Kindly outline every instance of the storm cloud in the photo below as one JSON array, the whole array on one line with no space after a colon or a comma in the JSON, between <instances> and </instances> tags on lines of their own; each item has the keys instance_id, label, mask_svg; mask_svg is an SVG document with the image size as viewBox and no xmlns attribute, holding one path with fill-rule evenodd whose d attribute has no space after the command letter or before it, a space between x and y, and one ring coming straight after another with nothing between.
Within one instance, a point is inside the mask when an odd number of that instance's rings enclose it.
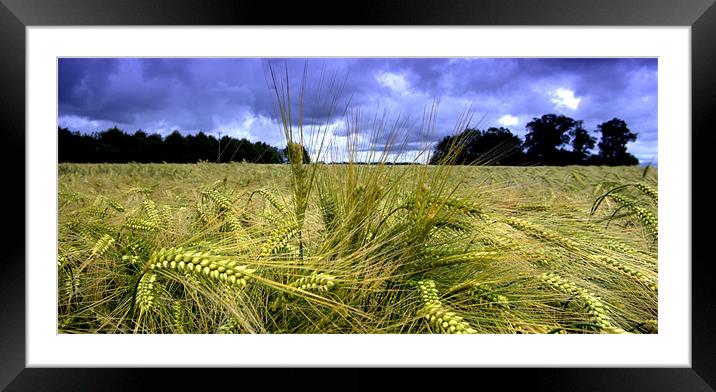
<instances>
[{"instance_id":1,"label":"storm cloud","mask_svg":"<svg viewBox=\"0 0 716 392\"><path fill-rule=\"evenodd\" d=\"M330 124L334 141L348 139L362 141L360 151L382 151L389 136L385 129L402 133L403 147L417 150L455 131L466 111L472 114L470 125L479 128L503 126L524 139L526 124L534 118L549 113L563 114L584 122L584 126L596 136L596 125L616 117L624 120L638 136L637 141L628 145L629 151L645 163L657 161L657 60L650 58L625 59L621 58L324 58L304 59L212 58L63 58L58 61L58 125L86 133L96 132L115 126L130 132L138 130L166 135L176 129L184 133L204 132L216 135L227 135L281 146L283 138L277 122L276 98L269 71L270 63L282 82L287 74L295 111L305 68L307 80L302 112L304 124ZM425 109L438 102L437 116L432 127L422 127ZM360 113L368 125L357 130L347 126L354 116L346 116L346 106L351 114ZM299 123L296 111L293 123ZM331 90L336 96L325 95Z\"/></svg>"}]
</instances>

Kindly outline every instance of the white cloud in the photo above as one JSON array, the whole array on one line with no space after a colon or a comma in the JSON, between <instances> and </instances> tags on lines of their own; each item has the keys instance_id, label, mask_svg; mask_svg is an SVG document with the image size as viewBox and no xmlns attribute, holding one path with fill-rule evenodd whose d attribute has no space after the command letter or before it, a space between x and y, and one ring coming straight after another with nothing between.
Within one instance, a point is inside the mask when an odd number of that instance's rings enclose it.
<instances>
[{"instance_id":1,"label":"white cloud","mask_svg":"<svg viewBox=\"0 0 716 392\"><path fill-rule=\"evenodd\" d=\"M397 93L404 94L408 93L409 89L409 83L406 79L404 74L400 74L388 72L381 72L376 75L376 79L381 86L390 88L393 91Z\"/></svg>"},{"instance_id":2,"label":"white cloud","mask_svg":"<svg viewBox=\"0 0 716 392\"><path fill-rule=\"evenodd\" d=\"M116 125L120 128L126 124L119 124L115 122L100 120L92 120L84 116L70 115L62 115L58 117L58 126L70 129L72 131L81 131L86 133L101 132Z\"/></svg>"},{"instance_id":3,"label":"white cloud","mask_svg":"<svg viewBox=\"0 0 716 392\"><path fill-rule=\"evenodd\" d=\"M631 142L627 143L627 152L628 152L637 157L641 165L645 165L650 163L653 165L658 165L658 143L656 140L652 141L638 140Z\"/></svg>"},{"instance_id":4,"label":"white cloud","mask_svg":"<svg viewBox=\"0 0 716 392\"><path fill-rule=\"evenodd\" d=\"M552 95L551 102L555 103L555 108L568 108L572 110L576 110L580 104L581 98L575 97L574 91L564 88L558 88L550 93L551 97Z\"/></svg>"},{"instance_id":5,"label":"white cloud","mask_svg":"<svg viewBox=\"0 0 716 392\"><path fill-rule=\"evenodd\" d=\"M517 125L519 121L517 117L507 114L505 115L504 115L498 119L498 123L503 126L510 126Z\"/></svg>"},{"instance_id":6,"label":"white cloud","mask_svg":"<svg viewBox=\"0 0 716 392\"><path fill-rule=\"evenodd\" d=\"M217 130L211 133L217 136L226 136L230 136L239 139L245 138L253 142L262 141L272 145L278 146L283 145L282 136L280 129L275 121L262 115L257 115L252 112L246 111L240 119L225 122L219 122L219 118L214 118L214 122Z\"/></svg>"}]
</instances>

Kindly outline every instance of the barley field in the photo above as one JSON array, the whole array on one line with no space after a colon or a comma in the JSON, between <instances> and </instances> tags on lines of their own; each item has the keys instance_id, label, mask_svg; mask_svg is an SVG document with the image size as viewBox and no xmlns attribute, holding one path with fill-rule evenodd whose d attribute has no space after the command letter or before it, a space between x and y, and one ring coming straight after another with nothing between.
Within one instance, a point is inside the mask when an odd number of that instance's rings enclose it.
<instances>
[{"instance_id":1,"label":"barley field","mask_svg":"<svg viewBox=\"0 0 716 392\"><path fill-rule=\"evenodd\" d=\"M123 333L400 334L447 333L519 334L532 333L658 333L657 216L657 170L652 167L606 167L596 166L532 167L324 164L295 161L286 165L234 164L58 164L58 229L57 304L59 333Z\"/></svg>"}]
</instances>

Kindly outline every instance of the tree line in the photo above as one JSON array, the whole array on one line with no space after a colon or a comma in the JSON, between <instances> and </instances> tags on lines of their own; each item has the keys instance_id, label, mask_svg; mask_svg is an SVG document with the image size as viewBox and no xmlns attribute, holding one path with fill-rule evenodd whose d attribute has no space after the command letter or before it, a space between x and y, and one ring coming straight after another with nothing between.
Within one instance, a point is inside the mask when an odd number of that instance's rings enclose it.
<instances>
[{"instance_id":1,"label":"tree line","mask_svg":"<svg viewBox=\"0 0 716 392\"><path fill-rule=\"evenodd\" d=\"M457 135L447 136L438 142L434 149L430 164L448 163L459 164L507 165L607 165L612 166L635 165L639 163L638 159L627 151L626 143L636 140L637 134L632 132L623 120L616 118L597 125L597 132L601 134L599 143L583 126L583 121L578 121L563 115L546 114L539 118L535 118L525 126L527 131L524 142L517 136L511 133L509 129L492 127L485 130L469 128ZM596 144L599 151L595 154L590 153Z\"/></svg>"},{"instance_id":2,"label":"tree line","mask_svg":"<svg viewBox=\"0 0 716 392\"><path fill-rule=\"evenodd\" d=\"M507 129L492 127L485 130L469 128L457 135L447 136L436 143L429 164L451 163L456 164L508 165L514 166L527 165L638 165L638 159L628 152L625 144L636 140L637 134L632 132L623 120L614 118L597 126L597 132L601 134L599 143L583 126L583 122L562 115L546 114L539 118L535 118L526 125L527 132L524 141ZM199 161L217 162L284 163L288 161L287 148L281 149L262 142L257 142L225 136L219 138L200 132L195 135L184 135L175 130L166 137L156 134L148 134L140 130L130 135L115 127L98 133L82 134L58 126L58 162L101 163L124 163L128 162L151 163L167 162L174 163L195 163ZM303 147L303 158L306 163L311 162L307 150ZM590 153L596 145L599 151L595 154Z\"/></svg>"},{"instance_id":3,"label":"tree line","mask_svg":"<svg viewBox=\"0 0 716 392\"><path fill-rule=\"evenodd\" d=\"M151 163L195 163L199 161L217 162L222 163L244 161L254 163L283 163L287 161L287 149L281 149L262 142L252 142L244 138L238 139L228 136L219 138L200 132L195 135L183 135L177 130L165 137L158 134L148 134L140 130L130 135L115 127L94 134L84 134L73 132L66 128L58 127L58 162L101 163L124 163L128 162ZM308 154L304 147L304 161L309 161Z\"/></svg>"}]
</instances>

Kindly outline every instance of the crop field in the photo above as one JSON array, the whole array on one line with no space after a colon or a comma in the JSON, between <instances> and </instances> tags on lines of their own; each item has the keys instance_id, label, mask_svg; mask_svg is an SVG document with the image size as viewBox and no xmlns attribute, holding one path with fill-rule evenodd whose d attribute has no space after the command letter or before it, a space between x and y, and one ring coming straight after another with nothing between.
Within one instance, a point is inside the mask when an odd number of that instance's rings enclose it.
<instances>
[{"instance_id":1,"label":"crop field","mask_svg":"<svg viewBox=\"0 0 716 392\"><path fill-rule=\"evenodd\" d=\"M58 169L58 333L161 333L362 334L477 333L657 333L658 280L657 275L657 169L650 167L530 167L322 164L306 164L294 160L292 164L59 164Z\"/></svg>"}]
</instances>

